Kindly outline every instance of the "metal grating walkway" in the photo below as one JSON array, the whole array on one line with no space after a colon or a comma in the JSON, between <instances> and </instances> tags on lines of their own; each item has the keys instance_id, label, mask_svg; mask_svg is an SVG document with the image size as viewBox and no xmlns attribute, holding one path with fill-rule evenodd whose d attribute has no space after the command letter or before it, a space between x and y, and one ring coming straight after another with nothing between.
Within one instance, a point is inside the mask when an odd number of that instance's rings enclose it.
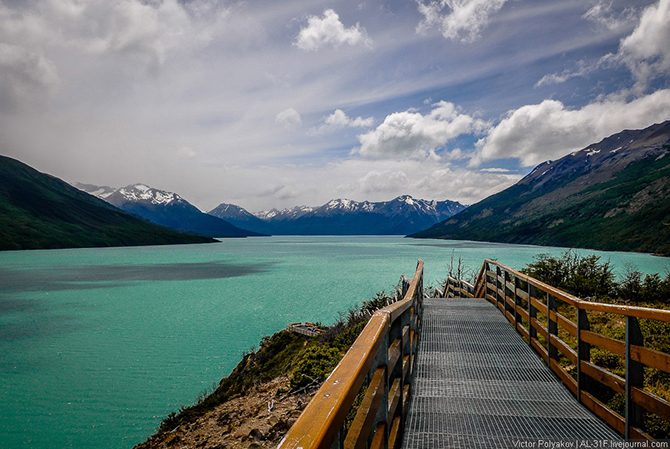
<instances>
[{"instance_id":1,"label":"metal grating walkway","mask_svg":"<svg viewBox=\"0 0 670 449\"><path fill-rule=\"evenodd\" d=\"M538 448L538 442L592 440L621 440L618 435L578 403L568 391L526 344L496 307L482 299L425 299L424 303L423 326L418 355L413 394L405 428L403 448L519 448L525 441Z\"/></svg>"}]
</instances>

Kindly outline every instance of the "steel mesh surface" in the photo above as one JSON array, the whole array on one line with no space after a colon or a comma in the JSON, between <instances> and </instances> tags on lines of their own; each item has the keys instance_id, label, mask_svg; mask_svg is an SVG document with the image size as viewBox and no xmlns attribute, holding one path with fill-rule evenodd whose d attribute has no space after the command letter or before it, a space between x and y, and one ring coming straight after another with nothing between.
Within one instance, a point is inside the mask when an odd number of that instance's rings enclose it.
<instances>
[{"instance_id":1,"label":"steel mesh surface","mask_svg":"<svg viewBox=\"0 0 670 449\"><path fill-rule=\"evenodd\" d=\"M577 402L516 332L496 307L485 301L472 299L427 299L424 303L423 325L412 398L404 432L403 447L407 449L424 448L476 448L519 447L519 442L608 439L619 440L618 436L608 427Z\"/></svg>"}]
</instances>

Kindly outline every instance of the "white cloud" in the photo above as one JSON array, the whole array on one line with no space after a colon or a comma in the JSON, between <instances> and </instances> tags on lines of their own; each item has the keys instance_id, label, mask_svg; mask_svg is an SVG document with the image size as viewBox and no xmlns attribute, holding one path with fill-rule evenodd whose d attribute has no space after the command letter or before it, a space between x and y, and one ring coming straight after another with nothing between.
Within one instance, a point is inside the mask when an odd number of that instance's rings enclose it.
<instances>
[{"instance_id":1,"label":"white cloud","mask_svg":"<svg viewBox=\"0 0 670 449\"><path fill-rule=\"evenodd\" d=\"M538 104L527 105L512 111L484 138L477 142L477 152L470 165L476 165L484 161L505 158L518 158L524 166L530 166L549 159L555 159L624 129L643 128L670 118L670 89L664 89L628 102L619 98L611 98L589 104L577 109L570 109L558 100L545 100Z\"/></svg>"},{"instance_id":2,"label":"white cloud","mask_svg":"<svg viewBox=\"0 0 670 449\"><path fill-rule=\"evenodd\" d=\"M372 43L371 39L367 36L366 30L357 23L353 27L346 28L340 20L339 15L332 9L324 10L323 17L315 16L309 16L307 26L301 29L294 43L298 48L308 51L315 51L325 46L338 47L345 44L350 46L363 45L370 47Z\"/></svg>"},{"instance_id":3,"label":"white cloud","mask_svg":"<svg viewBox=\"0 0 670 449\"><path fill-rule=\"evenodd\" d=\"M359 179L360 191L364 193L377 193L381 192L395 194L393 193L401 192L409 186L410 182L409 178L405 172L401 170L394 170L381 172L377 170L372 170Z\"/></svg>"},{"instance_id":4,"label":"white cloud","mask_svg":"<svg viewBox=\"0 0 670 449\"><path fill-rule=\"evenodd\" d=\"M302 121L301 116L299 112L292 108L288 108L278 113L275 118L276 123L280 124L286 128L291 128L296 127L301 125Z\"/></svg>"},{"instance_id":5,"label":"white cloud","mask_svg":"<svg viewBox=\"0 0 670 449\"><path fill-rule=\"evenodd\" d=\"M360 147L354 151L365 158L392 158L436 156L436 150L445 146L450 140L464 134L483 132L488 126L486 122L463 113L453 104L445 101L441 101L434 104L431 112L425 115L413 110L391 113L376 129L358 136Z\"/></svg>"},{"instance_id":6,"label":"white cloud","mask_svg":"<svg viewBox=\"0 0 670 449\"><path fill-rule=\"evenodd\" d=\"M418 10L424 17L417 28L419 32L435 27L439 28L442 34L446 39L457 40L464 42L472 42L477 39L490 20L490 16L500 10L508 0L432 0L427 2L423 1L418 1Z\"/></svg>"},{"instance_id":7,"label":"white cloud","mask_svg":"<svg viewBox=\"0 0 670 449\"><path fill-rule=\"evenodd\" d=\"M636 21L637 17L635 8L631 7L627 7L618 12L613 10L613 1L599 0L587 12L582 15L582 18L588 20L601 27L611 30L616 30L627 26Z\"/></svg>"},{"instance_id":8,"label":"white cloud","mask_svg":"<svg viewBox=\"0 0 670 449\"><path fill-rule=\"evenodd\" d=\"M509 173L513 172L509 169L501 168L497 168L493 167L495 168L488 168L482 169L479 171L486 173Z\"/></svg>"},{"instance_id":9,"label":"white cloud","mask_svg":"<svg viewBox=\"0 0 670 449\"><path fill-rule=\"evenodd\" d=\"M543 76L535 85L535 87L541 87L554 84L560 84L577 77L582 77L587 75L599 68L599 64L589 63L585 61L582 60L578 61L576 69L567 69L559 73L548 74Z\"/></svg>"},{"instance_id":10,"label":"white cloud","mask_svg":"<svg viewBox=\"0 0 670 449\"><path fill-rule=\"evenodd\" d=\"M559 73L545 75L536 83L536 87L552 84L558 84L573 78L587 75L597 70L621 64L625 65L630 71L635 79L635 84L632 93L639 95L645 91L650 81L659 76L667 76L670 72L670 9L670 0L659 0L659 2L646 8L642 13L636 26L632 33L621 40L617 53L611 53L602 57L597 61L586 62L581 60L576 69L569 69ZM611 11L612 2L600 1L585 13L583 17L611 30L621 28L630 24L636 18L636 10L632 8L627 8L617 15ZM631 92L622 92L627 95Z\"/></svg>"},{"instance_id":11,"label":"white cloud","mask_svg":"<svg viewBox=\"0 0 670 449\"><path fill-rule=\"evenodd\" d=\"M158 0L149 2L138 0L120 0L111 2L106 0L45 0L34 10L18 8L14 9L0 3L0 20L4 24L0 29L0 39L29 44L36 47L48 45L73 48L92 55L121 56L150 69L156 69L163 64L168 54L181 49L189 50L209 42L222 28L222 22L228 15L228 10L211 0L195 0L184 4L176 0Z\"/></svg>"},{"instance_id":12,"label":"white cloud","mask_svg":"<svg viewBox=\"0 0 670 449\"><path fill-rule=\"evenodd\" d=\"M370 117L364 118L360 116L353 118L348 116L345 112L340 109L336 109L333 113L328 116L324 121L324 125L327 127L338 128L350 127L355 128L363 128L372 126L374 123L374 118Z\"/></svg>"},{"instance_id":13,"label":"white cloud","mask_svg":"<svg viewBox=\"0 0 670 449\"><path fill-rule=\"evenodd\" d=\"M616 58L624 62L635 76L638 90L644 89L650 80L659 75L667 76L670 72L670 0L659 0L658 4L647 7L641 15L639 23L631 34L622 40Z\"/></svg>"},{"instance_id":14,"label":"white cloud","mask_svg":"<svg viewBox=\"0 0 670 449\"><path fill-rule=\"evenodd\" d=\"M43 93L49 94L55 89L59 81L58 71L52 61L41 55L20 46L8 44L0 42L0 102L14 106L22 104L26 101L31 101Z\"/></svg>"}]
</instances>

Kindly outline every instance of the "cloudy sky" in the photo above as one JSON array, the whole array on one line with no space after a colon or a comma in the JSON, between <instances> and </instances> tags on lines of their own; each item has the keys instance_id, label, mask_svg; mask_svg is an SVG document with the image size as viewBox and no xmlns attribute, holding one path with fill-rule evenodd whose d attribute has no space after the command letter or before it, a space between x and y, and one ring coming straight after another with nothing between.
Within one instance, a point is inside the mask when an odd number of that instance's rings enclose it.
<instances>
[{"instance_id":1,"label":"cloudy sky","mask_svg":"<svg viewBox=\"0 0 670 449\"><path fill-rule=\"evenodd\" d=\"M253 210L302 204L315 205L336 197L383 200L405 193L428 199L454 199L470 204L515 182L539 162L556 158L625 128L641 128L670 118L670 0L330 0L0 0L0 152L64 179L116 187L138 182L177 192L205 211L225 200Z\"/></svg>"}]
</instances>

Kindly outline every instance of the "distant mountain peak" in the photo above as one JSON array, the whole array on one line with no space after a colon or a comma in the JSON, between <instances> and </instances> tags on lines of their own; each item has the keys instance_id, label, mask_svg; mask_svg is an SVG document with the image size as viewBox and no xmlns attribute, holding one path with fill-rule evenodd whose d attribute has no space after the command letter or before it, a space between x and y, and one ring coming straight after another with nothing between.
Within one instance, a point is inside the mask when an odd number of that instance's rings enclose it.
<instances>
[{"instance_id":1,"label":"distant mountain peak","mask_svg":"<svg viewBox=\"0 0 670 449\"><path fill-rule=\"evenodd\" d=\"M416 199L409 195L401 195L391 200L382 202L358 201L347 198L332 199L319 206L298 206L282 209L274 208L250 214L238 206L222 204L209 213L229 221L238 226L257 231L283 235L306 235L405 234L427 227L466 208L461 203L447 200L443 201Z\"/></svg>"},{"instance_id":2,"label":"distant mountain peak","mask_svg":"<svg viewBox=\"0 0 670 449\"><path fill-rule=\"evenodd\" d=\"M290 208L286 208L282 209L273 208L269 210L260 211L252 214L261 219L268 220L278 218L297 218L297 217L307 213L312 212L315 208L309 206L301 205Z\"/></svg>"},{"instance_id":3,"label":"distant mountain peak","mask_svg":"<svg viewBox=\"0 0 670 449\"><path fill-rule=\"evenodd\" d=\"M257 233L241 229L224 220L203 212L176 193L154 188L144 183L136 183L101 194L102 187L86 184L77 184L78 188L103 199L109 203L129 213L165 227L194 234L215 237L236 237L252 235L257 235Z\"/></svg>"},{"instance_id":4,"label":"distant mountain peak","mask_svg":"<svg viewBox=\"0 0 670 449\"><path fill-rule=\"evenodd\" d=\"M140 201L145 202L149 202L152 204L167 204L184 201L182 197L175 193L150 187L145 184L137 183L120 188L116 192L127 200L135 202Z\"/></svg>"}]
</instances>

